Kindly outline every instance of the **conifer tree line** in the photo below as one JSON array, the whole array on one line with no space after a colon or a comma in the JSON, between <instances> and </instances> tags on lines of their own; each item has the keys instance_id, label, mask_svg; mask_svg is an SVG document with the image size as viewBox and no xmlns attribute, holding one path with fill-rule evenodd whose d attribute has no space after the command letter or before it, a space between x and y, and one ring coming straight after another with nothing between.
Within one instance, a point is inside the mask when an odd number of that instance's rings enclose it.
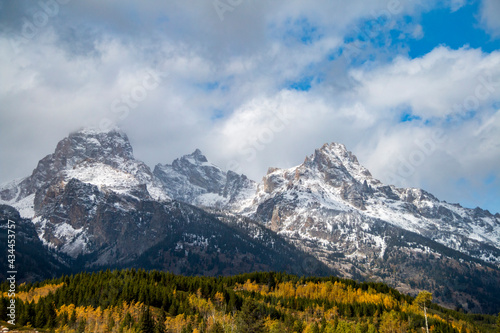
<instances>
[{"instance_id":1,"label":"conifer tree line","mask_svg":"<svg viewBox=\"0 0 500 333\"><path fill-rule=\"evenodd\" d=\"M366 282L362 283L334 277L300 277L284 273L262 272L226 277L186 277L163 272L131 269L78 274L40 282L19 285L16 302L16 327L30 327L49 332L163 332L189 333L194 332L290 332L309 333L420 332L500 332L500 316L466 314L443 308L431 303L432 294L424 292L415 299L381 283ZM0 300L0 321L7 322L8 284L3 282L0 286L3 296Z\"/></svg>"}]
</instances>

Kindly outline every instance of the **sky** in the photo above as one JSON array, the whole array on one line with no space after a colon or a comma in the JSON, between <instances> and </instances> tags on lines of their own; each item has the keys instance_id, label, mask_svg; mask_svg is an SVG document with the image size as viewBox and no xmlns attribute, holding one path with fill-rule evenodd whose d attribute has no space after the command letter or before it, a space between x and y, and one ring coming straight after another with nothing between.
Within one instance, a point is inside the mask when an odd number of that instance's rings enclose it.
<instances>
[{"instance_id":1,"label":"sky","mask_svg":"<svg viewBox=\"0 0 500 333\"><path fill-rule=\"evenodd\" d=\"M496 0L371 0L329 0L319 1L277 0L196 0L190 1L72 0L0 1L0 183L30 175L40 159L53 152L58 142L72 132L85 127L107 129L117 126L129 136L136 157L151 166L167 163L198 148L215 164L247 175L258 182L271 167L289 168L299 164L316 149L329 142L342 142L377 179L396 186L423 188L443 200L472 208L479 207L500 213L500 19L500 2Z\"/></svg>"}]
</instances>

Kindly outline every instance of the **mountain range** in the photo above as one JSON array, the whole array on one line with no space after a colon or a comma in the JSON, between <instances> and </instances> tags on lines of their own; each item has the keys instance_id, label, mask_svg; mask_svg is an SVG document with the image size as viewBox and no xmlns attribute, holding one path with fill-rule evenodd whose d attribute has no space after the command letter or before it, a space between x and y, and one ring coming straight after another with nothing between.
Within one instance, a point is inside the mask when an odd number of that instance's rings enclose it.
<instances>
[{"instance_id":1,"label":"mountain range","mask_svg":"<svg viewBox=\"0 0 500 333\"><path fill-rule=\"evenodd\" d=\"M491 313L500 311L500 217L480 208L470 209L441 201L423 189L401 188L384 184L374 178L341 143L324 144L298 166L288 169L270 168L259 183L230 170L225 171L210 162L199 149L168 164L159 164L152 170L144 163L134 158L132 147L126 135L119 130L103 131L83 129L61 140L53 153L41 159L31 176L0 185L0 228L6 228L7 219L16 220L19 232L16 249L21 280L34 280L72 272L110 268L138 267L191 275L225 275L262 270L284 271L301 275L335 275L353 279L385 282L403 292L416 293L423 288L432 291L436 300L445 306L462 308L475 312Z\"/></svg>"}]
</instances>

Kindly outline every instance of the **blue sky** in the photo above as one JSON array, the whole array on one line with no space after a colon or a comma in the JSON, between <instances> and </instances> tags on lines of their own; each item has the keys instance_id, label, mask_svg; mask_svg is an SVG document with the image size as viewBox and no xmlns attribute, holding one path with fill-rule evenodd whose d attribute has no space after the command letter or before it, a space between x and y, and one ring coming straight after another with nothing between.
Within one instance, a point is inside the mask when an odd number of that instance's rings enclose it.
<instances>
[{"instance_id":1,"label":"blue sky","mask_svg":"<svg viewBox=\"0 0 500 333\"><path fill-rule=\"evenodd\" d=\"M479 48L485 52L492 52L500 49L500 39L492 37L486 30L482 29L478 20L480 3L478 0L465 5L459 9L453 11L448 7L443 7L432 10L422 14L416 21L422 26L424 36L419 39L409 39L408 46L410 51L408 55L412 58L420 57L430 52L436 47L440 45L445 45L453 49L458 49L467 45L472 48Z\"/></svg>"},{"instance_id":2,"label":"blue sky","mask_svg":"<svg viewBox=\"0 0 500 333\"><path fill-rule=\"evenodd\" d=\"M115 123L129 134L136 156L150 165L166 163L199 147L212 162L259 180L269 166L293 167L326 142L343 142L379 180L402 187L422 187L443 200L500 212L500 24L500 2L496 0L422 0L418 1L386 0L363 1L319 0L315 2L280 0L244 0L237 2L222 1L224 10L215 7L213 1L200 1L195 4L180 0L139 2L133 1L37 2L0 0L0 118L1 182L29 175L41 157L52 152L58 141L72 131L85 126L98 127L107 122Z\"/></svg>"}]
</instances>

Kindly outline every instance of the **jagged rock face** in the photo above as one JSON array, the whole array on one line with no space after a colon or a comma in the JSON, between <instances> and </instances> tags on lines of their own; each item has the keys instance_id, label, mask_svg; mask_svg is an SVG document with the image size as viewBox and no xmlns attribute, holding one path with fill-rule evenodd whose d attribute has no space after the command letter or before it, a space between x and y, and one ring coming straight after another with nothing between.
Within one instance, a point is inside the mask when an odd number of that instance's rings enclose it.
<instances>
[{"instance_id":1,"label":"jagged rock face","mask_svg":"<svg viewBox=\"0 0 500 333\"><path fill-rule=\"evenodd\" d=\"M125 162L133 159L133 151L126 134L117 131L105 132L98 132L90 130L84 130L72 134L58 143L54 153L45 157L40 161L30 177L21 183L21 190L20 197L24 197L36 192L37 189L49 182L62 171L76 167L79 163L86 162L99 162L117 168L121 167Z\"/></svg>"},{"instance_id":2,"label":"jagged rock face","mask_svg":"<svg viewBox=\"0 0 500 333\"><path fill-rule=\"evenodd\" d=\"M168 218L152 218L158 211L162 211L160 202L154 201L149 195L145 185L139 185L124 194L113 191L101 191L98 186L73 179L63 186L59 186L58 182L48 187L47 191L38 191L35 199L38 215L34 221L41 239L47 244L74 258L87 254L95 254L104 250L113 252L114 256L106 259L99 258L99 262L103 264L128 262L139 255L162 239L163 235L168 232Z\"/></svg>"},{"instance_id":3,"label":"jagged rock face","mask_svg":"<svg viewBox=\"0 0 500 333\"><path fill-rule=\"evenodd\" d=\"M368 182L369 185L380 185L379 181L373 178L367 169L360 165L355 155L348 151L344 145L335 143L326 144L321 148L316 150L312 156L306 158L302 166L301 170L312 170L323 175L325 182L334 187L339 187L346 184L350 185L356 183L361 183Z\"/></svg>"},{"instance_id":4,"label":"jagged rock face","mask_svg":"<svg viewBox=\"0 0 500 333\"><path fill-rule=\"evenodd\" d=\"M244 211L246 215L269 225L274 230L282 234L305 239L312 238L330 242L331 238L315 232L319 229L332 228L348 216L353 217L356 221L358 215L371 224L378 220L384 221L397 227L422 235L456 250L500 266L500 219L486 211L467 209L440 201L429 193L419 189L400 189L393 186L386 186L372 177L368 170L361 166L355 156L342 145L333 143L327 144L305 159L304 163L295 168L289 169L270 168L263 180L251 205L247 206Z\"/></svg>"},{"instance_id":5,"label":"jagged rock face","mask_svg":"<svg viewBox=\"0 0 500 333\"><path fill-rule=\"evenodd\" d=\"M133 150L127 137L124 133L114 130L107 132L101 132L93 130L83 130L72 134L59 142L54 153L47 156L40 161L30 176L18 182L13 182L0 191L0 198L3 202L11 204L20 210L25 217L33 218L37 213L40 206L40 198L52 194L37 192L54 191L56 187L60 190L72 179L78 179L83 182L95 185L106 191L114 191L120 193L132 191L137 191L137 187L146 186L147 190L146 195L159 200L169 199L161 188L160 184L154 177L148 166L133 157Z\"/></svg>"},{"instance_id":6,"label":"jagged rock face","mask_svg":"<svg viewBox=\"0 0 500 333\"><path fill-rule=\"evenodd\" d=\"M254 194L256 188L256 184L244 175L239 175L231 171L225 172L218 167L208 161L198 148L196 151L173 161L171 165L164 165L158 164L155 168L153 173L162 183L166 192L171 197L178 200L192 204L209 207L226 208L231 208L236 210L238 205L247 200Z\"/></svg>"},{"instance_id":7,"label":"jagged rock face","mask_svg":"<svg viewBox=\"0 0 500 333\"><path fill-rule=\"evenodd\" d=\"M125 134L115 131L105 133L86 130L72 134L59 143L54 153L42 159L30 177L0 187L0 200L16 207L24 217L32 217L39 237L58 257L59 262L70 262L75 269L106 267L137 267L165 269L184 274L231 274L256 270L285 270L302 274L339 274L346 277L384 281L406 292L428 289L436 292L436 300L450 304L462 303L476 311L498 312L497 299L500 295L500 217L478 208L473 210L441 201L421 189L405 189L384 185L373 177L343 145L334 143L324 145L297 167L289 169L270 168L259 184L231 171L226 172L211 163L199 150L175 160L171 165L157 165L153 173L144 163L134 159L131 146ZM461 278L460 286L453 282L458 274Z\"/></svg>"},{"instance_id":8,"label":"jagged rock face","mask_svg":"<svg viewBox=\"0 0 500 333\"><path fill-rule=\"evenodd\" d=\"M308 273L323 275L333 273L330 269L309 255L303 253L277 235L259 225L249 227L247 223L231 223L237 218L225 217L226 225L216 217L190 205L169 200L159 181L144 163L134 159L131 146L125 134L115 131L107 133L85 130L70 135L59 143L54 153L41 160L31 176L20 182L14 183L3 189L6 198L21 206L27 202L30 206L24 213L34 215L33 223L27 222L40 247L51 249L54 253L47 252L48 258L56 259L55 254L62 256L74 269L120 267L139 267L163 269L186 274L233 274L258 270L276 269L305 274L306 270L300 265L284 259L292 257L315 265ZM255 191L255 184L244 176L230 171L226 173L214 166L198 151L173 162L172 169L179 173L182 182L174 183L181 186L180 193L193 195L196 203L218 203L210 199L210 195L216 195L224 205L229 205L248 195L247 190ZM169 193L176 193L169 187Z\"/></svg>"},{"instance_id":9,"label":"jagged rock face","mask_svg":"<svg viewBox=\"0 0 500 333\"><path fill-rule=\"evenodd\" d=\"M214 165L210 164L205 156L198 149L190 155L183 156L182 158L174 160L172 164L172 169L185 175L189 183L195 186L205 190L210 193L218 193L225 182L225 173Z\"/></svg>"},{"instance_id":10,"label":"jagged rock face","mask_svg":"<svg viewBox=\"0 0 500 333\"><path fill-rule=\"evenodd\" d=\"M44 169L50 172L55 172L71 168L84 160L96 161L118 168L125 161L133 159L133 150L127 137L126 134L114 130L109 132L100 132L89 130L84 130L70 134L67 138L62 140L58 143L54 153L41 160L39 164L45 166L33 174L44 173Z\"/></svg>"},{"instance_id":11,"label":"jagged rock face","mask_svg":"<svg viewBox=\"0 0 500 333\"><path fill-rule=\"evenodd\" d=\"M21 218L19 212L13 207L6 205L0 205L0 244L4 245L0 251L0 265L5 268L0 273L0 278L5 281L8 264L8 255L7 239L8 221L11 220L11 224L15 225L15 236L16 236L15 251L16 259L14 263L15 269L10 270L17 271L16 278L17 282L29 281L53 278L69 272L69 263L66 257L61 254L52 252L44 246L39 239L33 223L29 220Z\"/></svg>"},{"instance_id":12,"label":"jagged rock face","mask_svg":"<svg viewBox=\"0 0 500 333\"><path fill-rule=\"evenodd\" d=\"M361 279L373 279L387 282L407 292L418 287L437 291L438 299L443 302L464 302L468 300L471 306L476 303L476 311L482 311L480 304L490 310L494 308L494 302L490 296L488 305L481 301L489 297L481 287L472 287L465 293L453 293L454 286L446 280L440 280L444 275L462 274L470 280L477 279L480 285L488 285L492 294L499 294L500 290L493 283L500 275L500 220L486 211L467 209L440 201L429 193L419 189L403 189L384 185L373 177L343 145L333 143L322 147L297 167L289 169L270 168L258 187L257 193L251 204L244 209L245 216L258 220L340 272L345 276ZM431 260L439 269L429 274L424 268ZM485 261L497 267L486 268L482 266ZM399 266L404 266L405 270L395 269ZM443 258L442 262L430 258Z\"/></svg>"},{"instance_id":13,"label":"jagged rock face","mask_svg":"<svg viewBox=\"0 0 500 333\"><path fill-rule=\"evenodd\" d=\"M279 236L255 224L253 236L236 225L228 226L213 215L184 203L172 201L159 202L151 199L139 199L147 193L144 187L142 195L138 191L132 195L124 195L113 192L102 193L96 186L73 179L63 189L52 192L43 201L41 213L34 221L44 242L59 251L69 255L84 268L137 267L168 270L177 273L214 275L275 269L293 271L303 275L306 271L300 264L300 260L314 263L314 268L309 273L324 275L333 273L327 266L290 245ZM300 259L298 265L283 259L291 257ZM230 221L235 219L228 216Z\"/></svg>"}]
</instances>

